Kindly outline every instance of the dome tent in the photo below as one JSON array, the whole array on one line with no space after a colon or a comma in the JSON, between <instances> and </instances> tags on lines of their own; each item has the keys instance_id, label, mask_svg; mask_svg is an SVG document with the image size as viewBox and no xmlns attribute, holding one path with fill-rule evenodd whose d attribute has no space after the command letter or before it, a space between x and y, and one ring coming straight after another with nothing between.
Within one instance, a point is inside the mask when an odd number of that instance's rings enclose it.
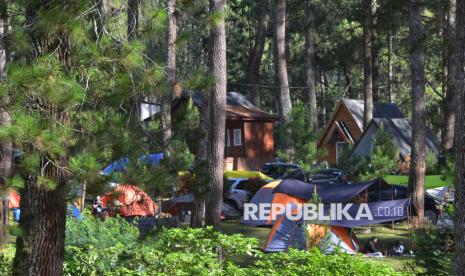
<instances>
[{"instance_id":1,"label":"dome tent","mask_svg":"<svg viewBox=\"0 0 465 276\"><path fill-rule=\"evenodd\" d=\"M102 198L103 208L117 207L119 210L119 214L124 217L145 216L154 216L158 210L158 206L154 202L144 191L137 187L133 185L125 184L118 184L113 192L106 193Z\"/></svg>"}]
</instances>

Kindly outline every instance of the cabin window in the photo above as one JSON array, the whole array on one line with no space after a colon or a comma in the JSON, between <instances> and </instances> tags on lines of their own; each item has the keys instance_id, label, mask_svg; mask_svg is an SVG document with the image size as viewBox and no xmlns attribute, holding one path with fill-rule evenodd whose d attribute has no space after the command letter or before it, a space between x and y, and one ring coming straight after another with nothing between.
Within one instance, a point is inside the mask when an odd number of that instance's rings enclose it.
<instances>
[{"instance_id":1,"label":"cabin window","mask_svg":"<svg viewBox=\"0 0 465 276\"><path fill-rule=\"evenodd\" d=\"M230 133L229 129L227 129L225 134L226 138L225 136L225 142L226 146L230 146Z\"/></svg>"},{"instance_id":2,"label":"cabin window","mask_svg":"<svg viewBox=\"0 0 465 276\"><path fill-rule=\"evenodd\" d=\"M233 136L234 141L232 142L234 142L234 146L241 146L242 144L242 133L241 129L234 129L234 138Z\"/></svg>"},{"instance_id":3,"label":"cabin window","mask_svg":"<svg viewBox=\"0 0 465 276\"><path fill-rule=\"evenodd\" d=\"M339 164L339 157L340 159L343 155L343 151L344 152L349 149L349 144L345 142L336 142L336 163Z\"/></svg>"}]
</instances>

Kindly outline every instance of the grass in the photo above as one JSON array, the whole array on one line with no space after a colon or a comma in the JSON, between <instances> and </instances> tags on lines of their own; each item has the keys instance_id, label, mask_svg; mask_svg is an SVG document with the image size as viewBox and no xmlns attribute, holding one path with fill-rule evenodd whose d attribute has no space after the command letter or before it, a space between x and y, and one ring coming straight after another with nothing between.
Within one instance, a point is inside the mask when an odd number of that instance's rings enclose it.
<instances>
[{"instance_id":1,"label":"grass","mask_svg":"<svg viewBox=\"0 0 465 276\"><path fill-rule=\"evenodd\" d=\"M362 249L364 245L372 236L378 237L379 243L379 250L384 253L392 248L397 240L403 241L407 253L411 249L410 236L407 223L396 223L392 229L392 224L375 225L370 227L365 227L353 228L359 240L359 243ZM271 228L267 227L251 227L240 224L238 220L227 220L222 222L220 226L218 226L218 230L226 234L241 234L247 237L252 237L258 239L261 248L263 247L267 238ZM410 271L411 270L414 259L409 257L385 257L383 258L368 258L370 260L391 266L398 272ZM241 266L247 266L253 263L253 258L246 256L233 256L230 260ZM367 229L371 230L367 234ZM417 270L422 268L416 267Z\"/></svg>"},{"instance_id":2,"label":"grass","mask_svg":"<svg viewBox=\"0 0 465 276\"><path fill-rule=\"evenodd\" d=\"M447 182L441 179L441 175L429 175L425 176L425 189L430 189L444 186L448 186L452 184ZM408 185L408 176L406 175L389 175L385 177L384 176L384 180L390 184L393 184Z\"/></svg>"}]
</instances>

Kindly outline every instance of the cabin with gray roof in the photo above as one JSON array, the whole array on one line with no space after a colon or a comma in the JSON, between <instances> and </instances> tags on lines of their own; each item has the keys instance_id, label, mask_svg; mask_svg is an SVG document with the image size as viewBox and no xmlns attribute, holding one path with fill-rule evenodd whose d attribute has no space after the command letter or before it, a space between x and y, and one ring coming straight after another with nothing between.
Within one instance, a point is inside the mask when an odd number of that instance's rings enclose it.
<instances>
[{"instance_id":1,"label":"cabin with gray roof","mask_svg":"<svg viewBox=\"0 0 465 276\"><path fill-rule=\"evenodd\" d=\"M327 154L319 160L322 161L326 161L330 164L337 164L342 151L347 150L350 145L355 145L361 137L363 133L363 122L364 104L363 100L347 99L341 99L338 103L319 139L317 141L317 148L321 150L325 150ZM373 118L383 118L400 119L405 117L396 104L392 103L374 103Z\"/></svg>"},{"instance_id":2,"label":"cabin with gray roof","mask_svg":"<svg viewBox=\"0 0 465 276\"><path fill-rule=\"evenodd\" d=\"M397 118L374 118L369 125L353 149L353 154L357 156L370 156L373 146L373 139L382 126L384 128L385 132L391 136L398 150L399 156L399 163L401 164L410 161L411 148L412 144L412 126L411 121L405 118L395 119ZM426 128L425 137L425 149L426 153L432 152L438 157L439 157L441 150L440 144L437 138L428 127Z\"/></svg>"}]
</instances>

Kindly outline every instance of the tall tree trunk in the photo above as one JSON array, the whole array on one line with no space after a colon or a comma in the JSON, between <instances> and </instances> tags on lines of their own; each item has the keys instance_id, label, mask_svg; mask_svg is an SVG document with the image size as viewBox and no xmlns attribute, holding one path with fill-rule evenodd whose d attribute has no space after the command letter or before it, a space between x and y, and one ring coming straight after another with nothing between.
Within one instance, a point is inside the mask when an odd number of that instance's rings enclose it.
<instances>
[{"instance_id":1,"label":"tall tree trunk","mask_svg":"<svg viewBox=\"0 0 465 276\"><path fill-rule=\"evenodd\" d=\"M13 275L62 275L63 271L65 230L66 212L66 189L64 183L52 190L48 191L39 185L36 177L30 177L26 184L25 191L21 193L21 197L20 206L21 210L20 227L23 233L17 237L16 244L16 253L13 265Z\"/></svg>"},{"instance_id":2,"label":"tall tree trunk","mask_svg":"<svg viewBox=\"0 0 465 276\"><path fill-rule=\"evenodd\" d=\"M107 18L110 11L110 9L109 0L94 0L94 2L97 8L95 12L93 14L93 22L95 38L99 40L102 36L104 32L106 25Z\"/></svg>"},{"instance_id":3,"label":"tall tree trunk","mask_svg":"<svg viewBox=\"0 0 465 276\"><path fill-rule=\"evenodd\" d=\"M210 14L216 18L210 31L211 43L211 51L210 68L212 76L216 79L210 94L209 103L208 147L207 155L211 185L210 194L206 206L206 225L218 225L221 221L221 207L223 199L223 181L225 132L227 79L226 58L225 12L225 0L210 0Z\"/></svg>"},{"instance_id":4,"label":"tall tree trunk","mask_svg":"<svg viewBox=\"0 0 465 276\"><path fill-rule=\"evenodd\" d=\"M8 191L5 187L6 181L11 178L12 172L13 160L12 143L7 141L2 141L0 144L0 248L8 241L9 208ZM7 59L6 39L8 27L7 3L3 0L0 9L0 78L3 79L6 74L5 70ZM0 98L0 126L11 125L11 120L10 115L6 109L8 102L8 97L5 95Z\"/></svg>"},{"instance_id":5,"label":"tall tree trunk","mask_svg":"<svg viewBox=\"0 0 465 276\"><path fill-rule=\"evenodd\" d=\"M392 61L393 55L393 37L392 32L390 29L388 32L388 78L387 85L388 95L388 99L389 103L394 101L393 88L393 59Z\"/></svg>"},{"instance_id":6,"label":"tall tree trunk","mask_svg":"<svg viewBox=\"0 0 465 276\"><path fill-rule=\"evenodd\" d=\"M172 134L171 117L171 105L173 97L176 84L176 47L177 31L176 8L176 0L167 0L168 12L168 33L167 38L168 42L167 61L167 79L169 90L162 95L161 102L161 114L162 136L162 147L166 154L170 154L169 144L171 139Z\"/></svg>"},{"instance_id":7,"label":"tall tree trunk","mask_svg":"<svg viewBox=\"0 0 465 276\"><path fill-rule=\"evenodd\" d=\"M315 73L316 69L315 48L316 33L315 20L315 6L312 0L307 0L307 16L308 22L306 34L305 39L305 77L307 89L307 102L309 110L310 116L310 127L315 131L318 127L318 115L316 99Z\"/></svg>"},{"instance_id":8,"label":"tall tree trunk","mask_svg":"<svg viewBox=\"0 0 465 276\"><path fill-rule=\"evenodd\" d=\"M326 109L327 105L327 96L326 81L325 72L324 70L320 70L320 87L322 103L321 105L322 109L322 117L321 124L323 124L319 127L323 127L326 122L327 113L328 113Z\"/></svg>"},{"instance_id":9,"label":"tall tree trunk","mask_svg":"<svg viewBox=\"0 0 465 276\"><path fill-rule=\"evenodd\" d=\"M422 224L424 219L424 190L425 168L425 134L426 116L425 93L424 56L423 42L424 38L424 30L421 21L421 8L417 0L408 0L409 27L410 61L411 73L412 116L412 146L409 183L409 192L412 202L413 207L418 217L414 218L414 223L418 225Z\"/></svg>"},{"instance_id":10,"label":"tall tree trunk","mask_svg":"<svg viewBox=\"0 0 465 276\"><path fill-rule=\"evenodd\" d=\"M260 87L257 86L260 84L260 67L265 44L266 34L268 29L269 19L269 8L268 6L269 0L260 0L259 5L259 20L256 31L254 45L251 52L248 64L248 81L251 85L251 94L253 102L256 106L260 106Z\"/></svg>"},{"instance_id":11,"label":"tall tree trunk","mask_svg":"<svg viewBox=\"0 0 465 276\"><path fill-rule=\"evenodd\" d=\"M350 66L349 69L347 64L343 65L343 72L346 85L347 89L348 98L353 99L357 98L352 87L352 82L351 77Z\"/></svg>"},{"instance_id":12,"label":"tall tree trunk","mask_svg":"<svg viewBox=\"0 0 465 276\"><path fill-rule=\"evenodd\" d=\"M209 104L208 101L208 97L203 97L206 99L202 102L202 106L200 108L200 116L199 127L200 133L199 146L197 154L195 158L196 177L195 180L194 197L193 208L191 218L191 227L203 227L205 218L205 198L208 191L208 186L209 178L208 173L207 150L207 144L209 140L207 131L208 127L209 114L208 109Z\"/></svg>"},{"instance_id":13,"label":"tall tree trunk","mask_svg":"<svg viewBox=\"0 0 465 276\"><path fill-rule=\"evenodd\" d=\"M454 0L447 1L446 24L444 31L444 47L443 49L446 53L445 57L446 77L446 87L445 96L443 102L443 111L444 117L443 128L441 134L441 139L442 147L445 152L449 152L453 148L454 140L454 127L456 115L456 110L455 106L457 102L455 98L455 88L454 86L455 80L453 67L454 63L453 47L454 43L455 25L455 11L456 1Z\"/></svg>"},{"instance_id":14,"label":"tall tree trunk","mask_svg":"<svg viewBox=\"0 0 465 276\"><path fill-rule=\"evenodd\" d=\"M455 275L465 275L465 118L465 30L465 2L461 0L457 0L456 11L456 18L455 47L454 56L455 64L454 68L455 90L457 94L457 102L456 111L457 118L462 118L455 121L455 158L456 166L455 189L455 214L454 218L455 246Z\"/></svg>"},{"instance_id":15,"label":"tall tree trunk","mask_svg":"<svg viewBox=\"0 0 465 276\"><path fill-rule=\"evenodd\" d=\"M49 163L50 155L48 158L42 157L40 169L35 172L25 171L20 171L25 182L25 187L20 190L21 199L20 203L21 215L19 226L23 233L16 238L16 252L13 264L13 275L63 275L63 269L66 212L66 200L67 182L69 178L69 172L61 168L66 168L68 164L68 158L64 156L54 160L53 164ZM47 0L39 0L27 5L26 14L27 31L33 45L35 55L39 57L45 52L51 50L46 47L42 47L38 45L59 45L57 55L63 65L69 65L69 54L67 43L68 39L65 33L58 34L45 43L40 28L35 27L44 15L37 12L39 9L46 14L50 8L54 8L61 3ZM55 110L51 114L59 124L67 126L69 119L67 111ZM38 182L39 175L57 182L57 186L51 189ZM64 149L70 145L63 145Z\"/></svg>"},{"instance_id":16,"label":"tall tree trunk","mask_svg":"<svg viewBox=\"0 0 465 276\"><path fill-rule=\"evenodd\" d=\"M377 12L377 0L372 0L371 9L372 20L371 25L371 40L372 46L371 50L372 66L372 80L373 98L373 102L379 102L379 50L380 46L377 27L378 22L377 17L376 11Z\"/></svg>"},{"instance_id":17,"label":"tall tree trunk","mask_svg":"<svg viewBox=\"0 0 465 276\"><path fill-rule=\"evenodd\" d=\"M275 0L274 25L274 44L275 66L277 85L279 88L279 105L278 105L281 124L285 126L290 122L290 118L292 106L290 93L287 67L286 50L286 0ZM289 152L290 150L290 145L286 139L284 146L284 151Z\"/></svg>"},{"instance_id":18,"label":"tall tree trunk","mask_svg":"<svg viewBox=\"0 0 465 276\"><path fill-rule=\"evenodd\" d=\"M139 19L138 20L139 14L139 1L141 0L128 0L127 7L127 37L129 41L131 41L137 38L138 33L138 29Z\"/></svg>"},{"instance_id":19,"label":"tall tree trunk","mask_svg":"<svg viewBox=\"0 0 465 276\"><path fill-rule=\"evenodd\" d=\"M364 112L363 127L365 131L367 127L371 121L373 117L373 88L372 65L372 34L371 30L372 20L372 13L371 0L362 0L362 10L364 11L363 32L363 38L364 42L363 53L364 89Z\"/></svg>"}]
</instances>

